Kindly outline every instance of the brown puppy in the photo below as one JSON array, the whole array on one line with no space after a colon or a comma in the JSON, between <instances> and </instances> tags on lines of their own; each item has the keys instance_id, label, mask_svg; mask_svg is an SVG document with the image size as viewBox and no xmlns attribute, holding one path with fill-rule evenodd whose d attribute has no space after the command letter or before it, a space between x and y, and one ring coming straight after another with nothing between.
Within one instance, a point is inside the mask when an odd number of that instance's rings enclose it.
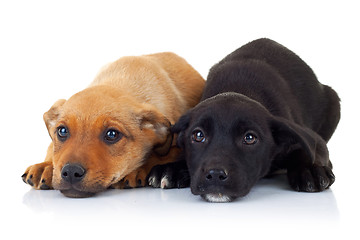
<instances>
[{"instance_id":1,"label":"brown puppy","mask_svg":"<svg viewBox=\"0 0 360 240\"><path fill-rule=\"evenodd\" d=\"M185 111L193 107L199 102L205 82L201 76L182 58L172 53L160 53L156 54L134 57L124 57L104 67L88 88L74 95L68 100L58 100L44 116L44 120L52 140L47 152L45 162L29 166L22 177L25 182L37 189L58 189L65 195L69 197L87 197L111 187L122 188L144 186L146 176L154 165L162 164L174 161L179 150L175 147L169 129Z\"/></svg>"}]
</instances>

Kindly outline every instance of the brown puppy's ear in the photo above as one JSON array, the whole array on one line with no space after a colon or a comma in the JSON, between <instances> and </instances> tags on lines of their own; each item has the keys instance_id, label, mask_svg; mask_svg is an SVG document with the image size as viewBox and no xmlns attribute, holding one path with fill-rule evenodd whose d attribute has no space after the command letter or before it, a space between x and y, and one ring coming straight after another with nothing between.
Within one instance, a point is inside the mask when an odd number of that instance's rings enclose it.
<instances>
[{"instance_id":1,"label":"brown puppy's ear","mask_svg":"<svg viewBox=\"0 0 360 240\"><path fill-rule=\"evenodd\" d=\"M304 167L313 165L315 163L321 166L327 166L330 164L327 146L325 141L314 131L306 127L301 126L297 124L282 118L276 118L271 121L272 134L276 144L280 147L280 151L282 155L286 156L290 156L289 162L287 162L291 165L287 167L297 167L301 166Z\"/></svg>"},{"instance_id":2,"label":"brown puppy's ear","mask_svg":"<svg viewBox=\"0 0 360 240\"><path fill-rule=\"evenodd\" d=\"M181 117L180 118L171 129L172 134L173 133L177 133L178 134L176 143L179 148L183 149L185 144L185 130L188 128L190 120L190 112L189 110L186 114Z\"/></svg>"},{"instance_id":3,"label":"brown puppy's ear","mask_svg":"<svg viewBox=\"0 0 360 240\"><path fill-rule=\"evenodd\" d=\"M57 120L59 116L61 106L67 101L63 99L59 99L61 100L56 101L53 105L48 111L44 113L43 118L47 128L50 134L50 129L55 125ZM51 134L50 135L51 137Z\"/></svg>"},{"instance_id":4,"label":"brown puppy's ear","mask_svg":"<svg viewBox=\"0 0 360 240\"><path fill-rule=\"evenodd\" d=\"M172 144L173 136L170 131L171 122L162 114L157 110L148 106L138 114L137 118L139 122L140 128L143 131L150 131L150 135L154 138L154 152L161 156L167 155L170 149Z\"/></svg>"}]
</instances>

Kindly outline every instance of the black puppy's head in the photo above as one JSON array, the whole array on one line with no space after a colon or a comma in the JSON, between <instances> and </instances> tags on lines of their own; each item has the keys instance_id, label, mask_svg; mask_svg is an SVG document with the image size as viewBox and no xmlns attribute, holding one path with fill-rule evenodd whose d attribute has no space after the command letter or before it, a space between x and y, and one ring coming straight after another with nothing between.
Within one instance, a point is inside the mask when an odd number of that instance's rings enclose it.
<instances>
[{"instance_id":1,"label":"black puppy's head","mask_svg":"<svg viewBox=\"0 0 360 240\"><path fill-rule=\"evenodd\" d=\"M191 190L193 194L200 195L206 200L212 202L228 202L238 197L245 196L260 178L264 177L269 171L273 158L283 150L285 145L298 144L296 131L282 121L274 119L270 113L259 103L241 94L235 93L222 93L203 101L181 118L173 127L173 132L178 132L178 146L184 150L191 179ZM304 148L310 147L304 142Z\"/></svg>"}]
</instances>

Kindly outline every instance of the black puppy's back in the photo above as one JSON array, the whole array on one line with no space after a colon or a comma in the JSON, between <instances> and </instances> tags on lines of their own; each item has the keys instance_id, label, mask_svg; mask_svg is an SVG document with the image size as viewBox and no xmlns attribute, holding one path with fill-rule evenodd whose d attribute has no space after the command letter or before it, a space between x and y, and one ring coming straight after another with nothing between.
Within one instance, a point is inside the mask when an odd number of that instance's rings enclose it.
<instances>
[{"instance_id":1,"label":"black puppy's back","mask_svg":"<svg viewBox=\"0 0 360 240\"><path fill-rule=\"evenodd\" d=\"M235 92L243 94L263 104L273 115L283 117L310 128L319 134L324 140L328 141L332 135L337 125L340 118L340 108L339 99L336 93L329 87L320 83L312 70L307 64L294 53L285 47L269 39L263 38L251 42L236 50L227 56L212 68L209 73L206 86L203 93L202 100L206 99L223 92Z\"/></svg>"}]
</instances>

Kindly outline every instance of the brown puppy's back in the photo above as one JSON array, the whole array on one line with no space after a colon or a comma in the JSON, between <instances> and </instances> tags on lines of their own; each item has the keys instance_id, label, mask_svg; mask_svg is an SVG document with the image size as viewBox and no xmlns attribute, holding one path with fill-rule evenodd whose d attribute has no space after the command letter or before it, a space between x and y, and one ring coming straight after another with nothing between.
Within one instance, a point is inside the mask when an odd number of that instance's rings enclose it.
<instances>
[{"instance_id":1,"label":"brown puppy's back","mask_svg":"<svg viewBox=\"0 0 360 240\"><path fill-rule=\"evenodd\" d=\"M205 82L199 73L188 64L184 59L173 53L167 52L148 55L122 57L116 61L105 66L97 76L90 86L103 85L110 85L120 89L129 96L135 97L137 101L147 103L152 105L158 109L173 124L185 111L194 106L199 102Z\"/></svg>"},{"instance_id":2,"label":"brown puppy's back","mask_svg":"<svg viewBox=\"0 0 360 240\"><path fill-rule=\"evenodd\" d=\"M202 94L202 90L205 84L204 80L198 72L182 58L173 53L166 52L168 53L162 53L150 55L147 56L154 58L161 64L162 68L168 72L170 78L174 80L174 83L177 89L179 89L184 99L186 99L188 107L191 108L195 106L199 102L199 98Z\"/></svg>"}]
</instances>

